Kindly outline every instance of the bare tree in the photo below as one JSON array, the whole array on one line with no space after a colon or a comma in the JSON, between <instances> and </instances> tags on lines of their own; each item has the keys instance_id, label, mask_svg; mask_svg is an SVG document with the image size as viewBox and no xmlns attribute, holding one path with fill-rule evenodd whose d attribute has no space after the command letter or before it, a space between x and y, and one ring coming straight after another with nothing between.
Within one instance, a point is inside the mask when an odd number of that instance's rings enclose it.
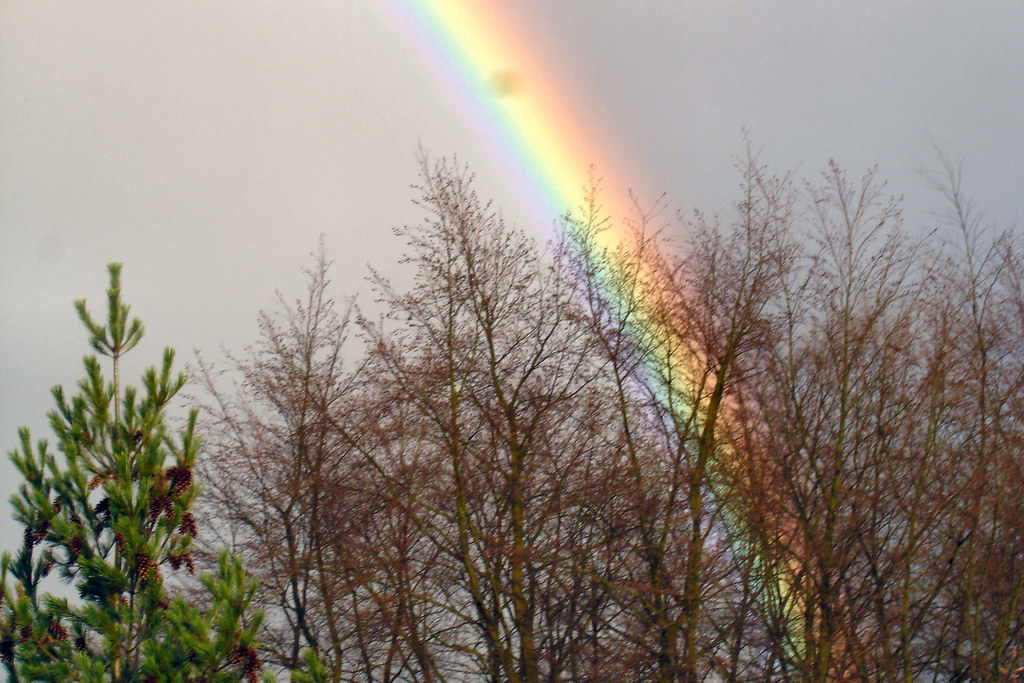
<instances>
[{"instance_id":1,"label":"bare tree","mask_svg":"<svg viewBox=\"0 0 1024 683\"><path fill-rule=\"evenodd\" d=\"M952 233L952 247L943 272L945 318L953 341L943 384L949 412L942 425L945 454L944 486L952 494L942 526L950 545L947 560L948 585L938 600L932 652L938 674L957 680L1001 679L1021 665L1022 623L1021 601L1024 596L1024 532L1020 492L1022 483L1020 450L1022 430L1021 396L1024 389L1024 362L1020 342L1024 333L1020 279L1021 243L1011 232L997 232L986 224L963 190L960 166L943 158L943 173L931 176L948 201L947 224Z\"/></svg>"},{"instance_id":2,"label":"bare tree","mask_svg":"<svg viewBox=\"0 0 1024 683\"><path fill-rule=\"evenodd\" d=\"M335 497L343 481L360 476L330 418L343 412L349 391L349 377L343 363L348 317L337 311L327 292L329 266L322 244L313 267L307 271L308 288L304 299L288 305L281 297L279 313L262 313L259 340L241 360L229 356L226 369L199 360L198 377L206 396L202 425L207 436L200 467L206 488L201 509L211 521L212 537L202 540L206 548L229 547L245 555L260 583L257 601L269 614L265 643L272 661L287 667L296 666L301 648L309 646L322 653L336 672L344 655L353 616L344 610L345 577L336 570L339 527L334 522Z\"/></svg>"},{"instance_id":3,"label":"bare tree","mask_svg":"<svg viewBox=\"0 0 1024 683\"><path fill-rule=\"evenodd\" d=\"M351 437L380 475L385 496L410 519L431 549L429 563L419 567L429 581L415 596L422 609L432 612L430 632L423 637L445 661L447 676L474 673L490 680L519 681L558 679L574 666L576 653L558 645L580 637L580 615L563 622L555 615L581 599L576 592L585 588L566 573L581 551L576 545L587 537L574 513L595 452L587 442L587 387L593 372L586 353L588 337L578 318L568 288L551 265L545 265L527 237L510 228L475 198L467 172L443 163L423 170L422 204L431 214L427 223L400 231L410 246L416 281L408 292L396 292L383 277L376 280L390 320L362 323L369 345L366 403L389 430ZM553 630L541 635L542 623Z\"/></svg>"},{"instance_id":4,"label":"bare tree","mask_svg":"<svg viewBox=\"0 0 1024 683\"><path fill-rule=\"evenodd\" d=\"M1019 665L1020 591L1020 507L1007 485L1019 488L1019 411L1021 372L1019 341L1019 292L1012 275L1018 252L1008 234L987 241L965 209L956 172L946 176L960 248L912 240L902 228L896 200L887 197L873 170L855 184L833 163L819 185L808 185L805 225L812 245L792 271L779 306L782 336L766 340L756 364L767 372L742 390L753 439L748 444L752 462L771 464L767 471L751 468L748 491L775 511L765 515L752 503L750 525L762 527L760 547L775 566L791 569L775 599L759 601L785 678L810 681L857 678L875 680L997 680Z\"/></svg>"},{"instance_id":5,"label":"bare tree","mask_svg":"<svg viewBox=\"0 0 1024 683\"><path fill-rule=\"evenodd\" d=\"M634 675L660 681L695 681L711 676L739 677L743 637L752 604L751 595L730 563L732 552L724 538L742 533L737 515L726 512L743 501L731 492L741 445L726 416L737 409L734 385L753 371L747 357L764 336L769 304L778 290L793 250L789 240L794 194L789 179L769 176L749 147L741 167L746 195L738 202L735 221L724 227L699 215L685 226L688 238L676 245L650 227L654 213L642 213L616 249L599 247L609 222L601 217L596 191L569 233L576 250L568 260L604 358L607 381L617 414L618 443L607 457L618 460L616 499L624 502L611 513L614 533L630 539L618 552L614 572L602 575L628 619L624 628L636 659ZM730 604L739 595L739 605Z\"/></svg>"},{"instance_id":6,"label":"bare tree","mask_svg":"<svg viewBox=\"0 0 1024 683\"><path fill-rule=\"evenodd\" d=\"M320 252L304 299L263 318L261 340L225 371L200 364L208 395L205 509L222 544L242 552L263 585L258 599L269 612L271 660L290 667L307 644L320 651L334 681L659 681L1002 680L1024 666L1024 349L1024 258L1018 236L987 230L962 190L959 168L949 163L935 181L950 207L946 241L912 236L875 170L854 181L835 163L801 191L789 175L772 175L749 146L739 165L743 192L727 217L692 216L671 229L658 227L660 205L622 226L604 217L596 187L578 214L565 220L566 239L546 253L476 197L468 171L452 163L422 164L423 223L396 231L407 243L411 283L401 289L374 272L380 318L358 315L359 363L346 342L349 318L327 297L327 261Z\"/></svg>"}]
</instances>

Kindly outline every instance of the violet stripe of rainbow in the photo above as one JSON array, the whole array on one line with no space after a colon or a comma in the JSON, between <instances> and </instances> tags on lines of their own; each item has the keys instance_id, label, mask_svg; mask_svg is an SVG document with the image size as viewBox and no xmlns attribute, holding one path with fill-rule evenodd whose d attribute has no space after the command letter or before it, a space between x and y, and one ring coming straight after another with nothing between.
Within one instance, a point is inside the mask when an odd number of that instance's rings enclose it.
<instances>
[{"instance_id":1,"label":"violet stripe of rainbow","mask_svg":"<svg viewBox=\"0 0 1024 683\"><path fill-rule=\"evenodd\" d=\"M483 141L537 226L553 227L559 218L580 207L592 182L592 168L605 169L599 151L580 134L579 115L573 116L567 109L566 100L553 85L541 61L517 40L512 19L487 0L381 0L393 18L419 50L478 139ZM630 249L633 235L618 222L612 221L607 229L593 235L594 243L587 248L595 253L612 253L621 248ZM606 214L620 220L632 213L633 201L616 186L601 188L601 205ZM659 325L636 325L634 331L650 347L659 347L669 338ZM614 272L598 272L606 297L620 297ZM689 377L689 368L680 361L681 354L660 354L677 360L671 374L678 378ZM640 279L649 286L658 279L647 272ZM664 377L667 369L662 364L649 370ZM655 296L641 296L641 300L656 300Z\"/></svg>"},{"instance_id":2,"label":"violet stripe of rainbow","mask_svg":"<svg viewBox=\"0 0 1024 683\"><path fill-rule=\"evenodd\" d=\"M597 146L583 137L581 116L573 111L565 95L553 84L543 59L521 43L511 16L504 14L493 0L379 0L428 64L460 115L487 148L536 226L553 227L557 220L584 204L587 190L593 185L592 169L608 172ZM629 292L629 279L616 270L624 261L616 260L615 253L629 253L637 248L632 232L621 222L633 213L633 201L612 183L600 189L603 212L612 218L607 228L589 236L591 243L575 245L603 267L597 273L602 294L612 311L631 310L627 324L634 346L642 350L650 388L676 412L701 420L703 409L694 404L694 369L700 360L679 347L659 305L646 303L663 301L662 282L655 271L639 264L639 286ZM794 569L757 556L757 542L745 527L739 510L729 510L729 495L719 462L711 462L710 481L724 513L734 551L748 558L762 581L759 592L787 614L792 641L799 647L803 606L790 601ZM733 451L719 453L719 460L740 457ZM623 302L627 296L640 305L633 307Z\"/></svg>"},{"instance_id":3,"label":"violet stripe of rainbow","mask_svg":"<svg viewBox=\"0 0 1024 683\"><path fill-rule=\"evenodd\" d=\"M500 13L495 3L484 0L382 0L383 4L430 65L458 111L510 178L530 210L531 218L550 225L569 210L576 209L590 180L590 166L602 161L580 133L574 118L566 111L564 101L548 81L549 76L532 52L516 41L511 18ZM627 214L630 206L618 199L605 198L613 214Z\"/></svg>"}]
</instances>

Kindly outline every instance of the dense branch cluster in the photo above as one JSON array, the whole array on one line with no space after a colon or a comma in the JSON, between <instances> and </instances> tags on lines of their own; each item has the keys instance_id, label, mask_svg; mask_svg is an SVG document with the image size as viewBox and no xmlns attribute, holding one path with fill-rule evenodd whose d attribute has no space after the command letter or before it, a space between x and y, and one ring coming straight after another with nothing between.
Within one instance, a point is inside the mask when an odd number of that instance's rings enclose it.
<instances>
[{"instance_id":1,"label":"dense branch cluster","mask_svg":"<svg viewBox=\"0 0 1024 683\"><path fill-rule=\"evenodd\" d=\"M621 226L603 214L597 188L563 224L562 241L544 252L476 197L468 172L450 164L424 165L420 202L426 220L397 232L406 241L409 280L400 287L374 272L375 306L339 308L329 294L329 266L321 246L304 298L262 317L260 338L242 357L198 366L200 411L193 410L176 435L165 411L184 384L169 350L137 389L120 381L121 359L143 335L120 296L120 266L112 265L105 326L76 303L94 350L111 363L111 380L93 355L75 395L54 389L56 452L24 431L12 459L25 481L14 501L22 548L0 560L0 660L12 681L273 681L267 662L297 681L985 681L1024 680L1024 254L1018 235L989 228L964 194L955 164L932 178L948 209L941 225L925 237L903 227L899 205L872 171L853 181L835 164L805 186L769 172L750 152L741 162L742 194L726 218L695 215L669 230L650 211ZM51 573L77 590L77 601L45 592Z\"/></svg>"},{"instance_id":2,"label":"dense branch cluster","mask_svg":"<svg viewBox=\"0 0 1024 683\"><path fill-rule=\"evenodd\" d=\"M226 369L203 363L199 375L207 391L206 451L199 464L205 487L206 548L231 546L261 582L256 601L267 610L264 657L294 667L306 646L320 653L331 681L646 681L1005 680L1024 664L1024 346L1024 261L1017 237L987 230L964 195L955 166L938 178L950 218L935 234L915 238L873 171L853 181L835 164L808 186L769 173L752 155L742 162L743 194L727 219L684 219L674 241L647 214L622 227L602 215L597 191L565 225L565 241L546 254L477 199L465 170L442 164L424 169L421 203L428 219L402 231L413 280L402 288L374 276L381 318L337 308L328 295L328 265L322 254L309 273L308 297L263 319L261 340ZM630 235L618 248L603 248L608 230ZM176 473L171 490L190 485Z\"/></svg>"}]
</instances>

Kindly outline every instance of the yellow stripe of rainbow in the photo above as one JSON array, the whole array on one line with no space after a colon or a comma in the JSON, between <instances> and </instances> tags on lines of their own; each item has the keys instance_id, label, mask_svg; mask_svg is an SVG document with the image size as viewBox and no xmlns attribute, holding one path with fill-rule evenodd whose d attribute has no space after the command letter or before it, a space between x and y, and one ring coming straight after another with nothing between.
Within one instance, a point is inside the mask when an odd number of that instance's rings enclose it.
<instances>
[{"instance_id":1,"label":"yellow stripe of rainbow","mask_svg":"<svg viewBox=\"0 0 1024 683\"><path fill-rule=\"evenodd\" d=\"M554 85L543 60L521 44L514 19L501 11L494 0L381 0L420 48L424 57L435 60L435 75L449 86L460 110L495 155L495 160L523 194L522 199L538 226L550 226L560 217L582 206L593 181L593 170L608 171L597 147L582 134L582 123L562 90ZM638 275L628 283L639 288L627 294L640 304L629 327L634 343L647 350L647 370L655 385L661 385L661 399L688 413L696 407L699 420L703 406L693 406L695 368L701 363L693 350L679 348L679 341L665 321L663 304L673 296L663 290L663 278L642 263ZM799 643L799 616L803 606L789 601L794 568L776 567L759 557L734 510L724 509L736 550L757 565L766 599L786 611L794 641ZM630 196L612 183L601 188L601 206L610 221L607 229L594 233L585 248L594 255L638 248L632 232L621 221L635 213ZM614 260L606 260L604 272L598 273L607 298L620 301L624 296ZM722 502L725 493L719 473L711 472L712 485ZM726 458L737 457L737 453L721 453Z\"/></svg>"}]
</instances>

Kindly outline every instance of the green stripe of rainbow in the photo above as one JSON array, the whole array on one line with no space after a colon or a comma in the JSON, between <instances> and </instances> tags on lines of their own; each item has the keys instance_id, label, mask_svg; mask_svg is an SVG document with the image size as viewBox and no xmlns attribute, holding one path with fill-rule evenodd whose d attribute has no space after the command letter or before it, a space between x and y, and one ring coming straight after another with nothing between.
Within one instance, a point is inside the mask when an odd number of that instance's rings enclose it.
<instances>
[{"instance_id":1,"label":"green stripe of rainbow","mask_svg":"<svg viewBox=\"0 0 1024 683\"><path fill-rule=\"evenodd\" d=\"M454 103L519 191L521 200L538 226L553 225L556 219L581 206L593 180L593 169L607 169L597 149L584 137L579 115L573 115L564 89L555 87L544 61L521 43L514 19L501 11L493 0L380 0L429 62ZM688 411L694 409L692 405L694 355L678 346L658 311L640 308L629 330L638 346L649 350L647 372L664 388L660 398ZM608 228L591 235L594 242L584 247L597 253L636 249L632 232L621 227L621 220L633 214L633 201L617 187L602 187L600 200L604 213L613 218ZM745 532L737 516L725 510L736 548L754 562L763 581L762 589L770 602L785 603L792 577L791 570L774 568L756 555L755 543ZM630 294L641 301L664 301L661 279L654 270L639 273L640 289ZM599 273L607 297L614 300L622 296L616 271ZM722 501L721 477L711 473L716 493ZM799 619L790 619L790 630L798 640ZM800 605L790 605L786 611L791 615L801 612ZM607 270L614 271L616 264L608 260Z\"/></svg>"},{"instance_id":2,"label":"green stripe of rainbow","mask_svg":"<svg viewBox=\"0 0 1024 683\"><path fill-rule=\"evenodd\" d=\"M563 90L554 86L543 61L518 41L515 21L489 0L384 0L386 7L427 59L462 115L502 167L537 226L553 225L556 219L582 206L595 169L607 168L597 149L582 135L579 117L571 112ZM596 253L632 247L633 234L616 220L592 236L594 242L587 246ZM617 187L602 187L600 200L604 214L619 220L634 214L634 201ZM665 347L668 337L663 326L649 325L633 333L646 336L647 348ZM678 382L691 376L680 354L664 352L659 356L675 359L672 375ZM608 295L617 297L614 273L601 273ZM652 272L640 278L651 289L659 279ZM632 293L643 300L658 300L653 291ZM511 79L510 92L502 93L501 79ZM665 377L666 367L649 367L650 371Z\"/></svg>"}]
</instances>

